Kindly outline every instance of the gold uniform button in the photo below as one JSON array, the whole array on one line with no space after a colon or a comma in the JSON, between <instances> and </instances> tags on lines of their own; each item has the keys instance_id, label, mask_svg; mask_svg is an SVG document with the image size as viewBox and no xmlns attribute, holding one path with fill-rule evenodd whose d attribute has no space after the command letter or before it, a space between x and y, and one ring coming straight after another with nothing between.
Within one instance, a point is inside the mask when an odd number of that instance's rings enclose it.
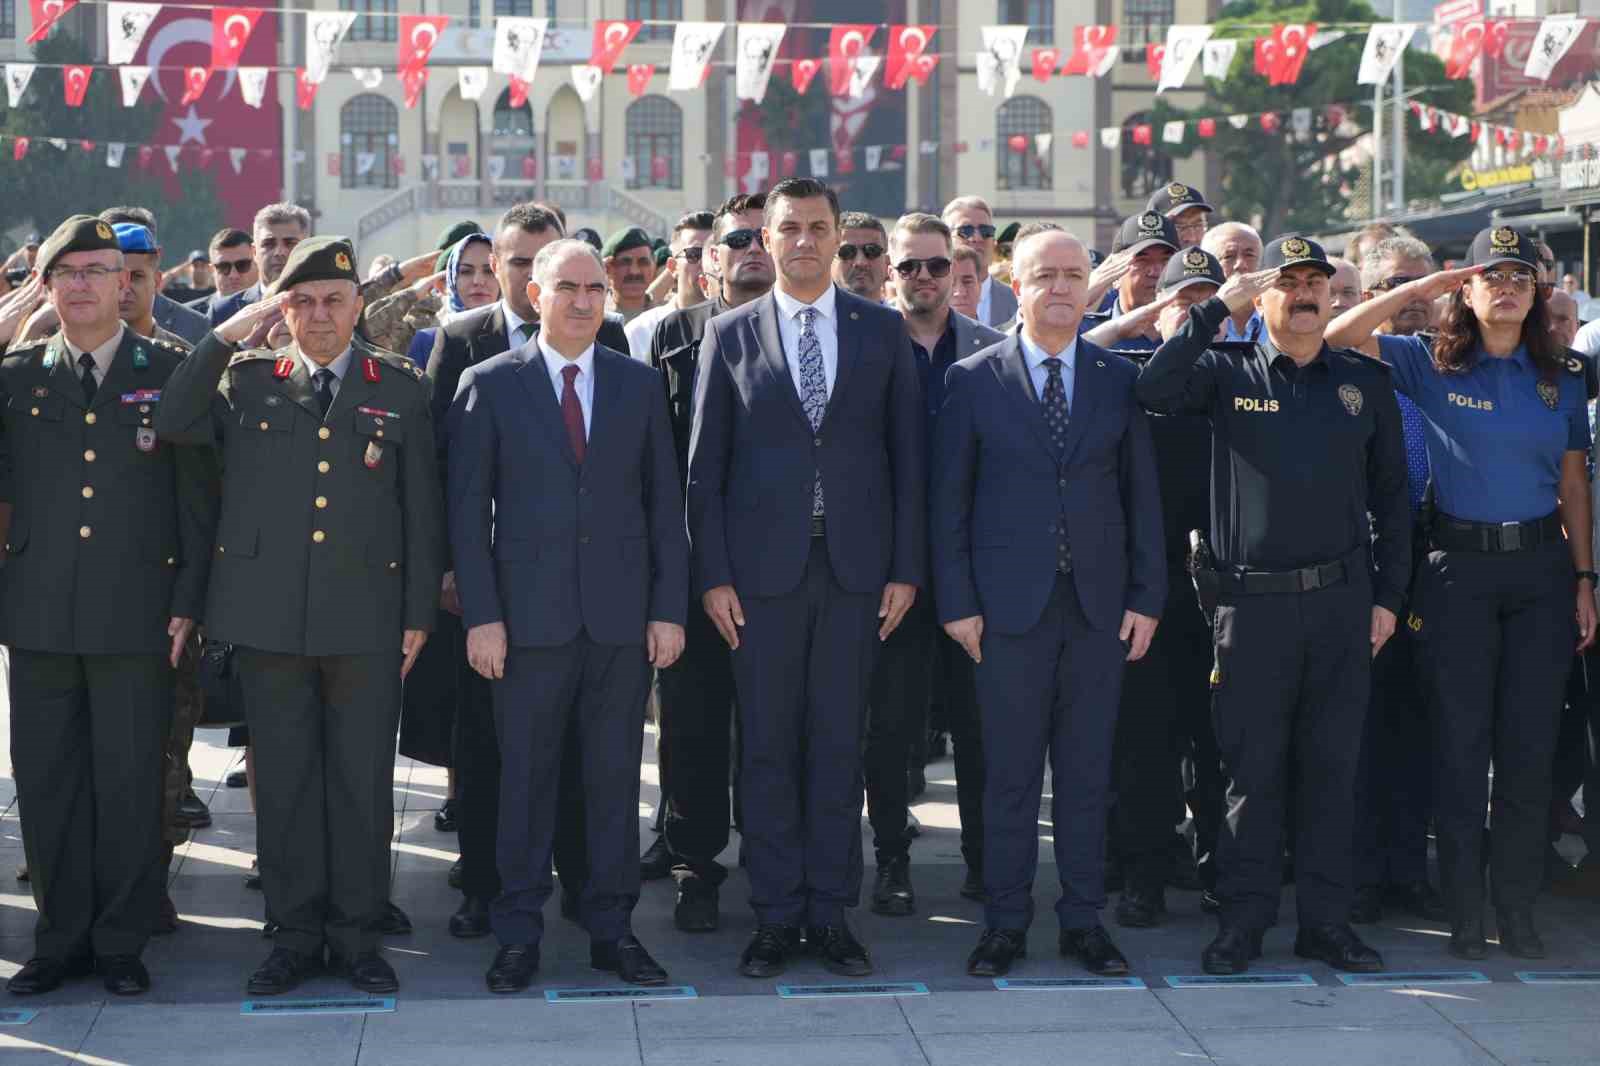
<instances>
[{"instance_id":1,"label":"gold uniform button","mask_svg":"<svg viewBox=\"0 0 1600 1066\"><path fill-rule=\"evenodd\" d=\"M40 408L34 406L31 410L31 415L35 417L40 416Z\"/></svg>"},{"instance_id":2,"label":"gold uniform button","mask_svg":"<svg viewBox=\"0 0 1600 1066\"><path fill-rule=\"evenodd\" d=\"M88 449L83 454L84 460L87 462L94 462L96 458L96 452L92 449Z\"/></svg>"},{"instance_id":3,"label":"gold uniform button","mask_svg":"<svg viewBox=\"0 0 1600 1066\"><path fill-rule=\"evenodd\" d=\"M81 491L82 497L86 499L94 498L95 492L94 487L85 485Z\"/></svg>"},{"instance_id":4,"label":"gold uniform button","mask_svg":"<svg viewBox=\"0 0 1600 1066\"><path fill-rule=\"evenodd\" d=\"M328 504L327 498L323 496L317 496L314 502L317 509L325 509Z\"/></svg>"},{"instance_id":5,"label":"gold uniform button","mask_svg":"<svg viewBox=\"0 0 1600 1066\"><path fill-rule=\"evenodd\" d=\"M84 422L89 425L94 425L98 419L94 412L87 412L84 417Z\"/></svg>"},{"instance_id":6,"label":"gold uniform button","mask_svg":"<svg viewBox=\"0 0 1600 1066\"><path fill-rule=\"evenodd\" d=\"M141 419L141 424L148 427L151 423L151 419L147 417Z\"/></svg>"},{"instance_id":7,"label":"gold uniform button","mask_svg":"<svg viewBox=\"0 0 1600 1066\"><path fill-rule=\"evenodd\" d=\"M324 440L328 440L331 436L331 430L325 426L318 429L318 435L319 439Z\"/></svg>"},{"instance_id":8,"label":"gold uniform button","mask_svg":"<svg viewBox=\"0 0 1600 1066\"><path fill-rule=\"evenodd\" d=\"M381 428L375 431L375 437L380 438L384 438L384 432Z\"/></svg>"},{"instance_id":9,"label":"gold uniform button","mask_svg":"<svg viewBox=\"0 0 1600 1066\"><path fill-rule=\"evenodd\" d=\"M399 563L395 561L391 561L388 565L389 570L397 570L399 567Z\"/></svg>"},{"instance_id":10,"label":"gold uniform button","mask_svg":"<svg viewBox=\"0 0 1600 1066\"><path fill-rule=\"evenodd\" d=\"M79 534L81 539L89 539L92 535L92 528L86 525L81 527L80 526Z\"/></svg>"},{"instance_id":11,"label":"gold uniform button","mask_svg":"<svg viewBox=\"0 0 1600 1066\"><path fill-rule=\"evenodd\" d=\"M269 423L266 421L261 421L259 424L259 430L265 431L269 429Z\"/></svg>"},{"instance_id":12,"label":"gold uniform button","mask_svg":"<svg viewBox=\"0 0 1600 1066\"><path fill-rule=\"evenodd\" d=\"M330 463L325 460L319 462L317 468L319 472L325 474L330 471L331 467Z\"/></svg>"},{"instance_id":13,"label":"gold uniform button","mask_svg":"<svg viewBox=\"0 0 1600 1066\"><path fill-rule=\"evenodd\" d=\"M324 531L320 530L315 530L312 535L312 538L315 543L321 543L325 541L326 535Z\"/></svg>"}]
</instances>

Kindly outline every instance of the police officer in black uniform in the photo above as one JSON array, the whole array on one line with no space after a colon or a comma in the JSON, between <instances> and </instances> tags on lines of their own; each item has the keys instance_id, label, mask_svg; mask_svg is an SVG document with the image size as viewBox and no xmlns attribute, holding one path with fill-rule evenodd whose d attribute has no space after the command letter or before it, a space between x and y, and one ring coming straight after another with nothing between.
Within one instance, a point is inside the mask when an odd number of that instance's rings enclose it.
<instances>
[{"instance_id":1,"label":"police officer in black uniform","mask_svg":"<svg viewBox=\"0 0 1600 1066\"><path fill-rule=\"evenodd\" d=\"M1208 413L1212 422L1212 530L1216 564L1202 576L1219 597L1214 619L1215 661L1211 677L1217 735L1229 777L1227 825L1219 844L1220 933L1201 955L1207 973L1243 973L1278 913L1290 753L1298 764L1297 954L1348 971L1376 971L1383 961L1350 927L1354 785L1373 654L1392 634L1408 583L1410 530L1399 414L1389 376L1372 359L1325 345L1333 267L1316 241L1286 236L1267 246L1263 271L1234 276L1214 297L1190 309L1188 323L1160 347L1140 374L1139 398L1151 411ZM1265 321L1266 337L1252 345L1218 345L1213 339L1226 318L1253 302Z\"/></svg>"},{"instance_id":2,"label":"police officer in black uniform","mask_svg":"<svg viewBox=\"0 0 1600 1066\"><path fill-rule=\"evenodd\" d=\"M171 381L155 427L168 440L219 447L223 459L222 508L208 598L207 634L233 644L256 758L260 867L269 912L280 924L272 954L248 981L252 995L287 992L327 963L361 991L384 994L399 987L393 969L376 951L389 880L394 745L404 677L432 626L443 569L443 518L427 384L413 362L354 338L361 309L352 247L344 237L314 237L297 244L267 299L238 312L203 341ZM294 342L286 348L237 351L235 347L280 309Z\"/></svg>"},{"instance_id":3,"label":"police officer in black uniform","mask_svg":"<svg viewBox=\"0 0 1600 1066\"><path fill-rule=\"evenodd\" d=\"M1593 644L1596 622L1584 364L1552 337L1532 240L1512 227L1498 225L1476 235L1467 266L1402 285L1343 314L1327 331L1331 343L1360 343L1407 301L1450 297L1434 337L1379 335L1379 354L1392 366L1395 386L1410 397L1425 417L1432 482L1432 514L1424 518L1429 550L1417 582L1407 623L1415 635L1435 745L1435 818L1442 886L1451 919L1450 954L1472 961L1486 956L1482 829L1487 808L1493 811L1489 874L1501 948L1517 958L1544 958L1545 947L1533 923L1533 904L1541 881L1551 789L1551 766L1565 686L1573 654ZM1486 788L1491 761L1494 769L1492 802Z\"/></svg>"},{"instance_id":4,"label":"police officer in black uniform","mask_svg":"<svg viewBox=\"0 0 1600 1066\"><path fill-rule=\"evenodd\" d=\"M82 214L68 219L41 245L37 264L63 328L46 342L21 349L0 363L0 498L9 514L7 565L0 569L0 639L10 650L11 750L37 917L34 956L8 983L13 995L44 993L96 966L109 992L131 996L149 989L149 976L140 958L162 897L162 759L173 708L174 668L202 610L210 535L201 498L208 486L189 456L158 441L152 423L166 384L184 356L179 348L135 333L119 320L119 293L129 280L111 224Z\"/></svg>"}]
</instances>

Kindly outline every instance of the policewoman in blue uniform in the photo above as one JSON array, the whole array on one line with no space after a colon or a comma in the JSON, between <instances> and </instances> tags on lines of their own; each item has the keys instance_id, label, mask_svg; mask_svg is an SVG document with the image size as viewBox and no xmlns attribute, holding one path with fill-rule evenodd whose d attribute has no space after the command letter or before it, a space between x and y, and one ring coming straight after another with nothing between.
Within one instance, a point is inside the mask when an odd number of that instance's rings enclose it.
<instances>
[{"instance_id":1,"label":"policewoman in blue uniform","mask_svg":"<svg viewBox=\"0 0 1600 1066\"><path fill-rule=\"evenodd\" d=\"M1435 821L1443 886L1451 917L1450 954L1467 960L1485 957L1483 843L1489 765L1494 766L1489 869L1501 948L1519 958L1540 958L1546 954L1531 914L1541 878L1551 786L1550 768L1573 650L1589 647L1595 636L1591 503L1585 460L1591 437L1586 415L1584 366L1550 334L1533 241L1503 225L1477 234L1468 266L1403 285L1340 316L1326 333L1330 345L1360 344L1399 306L1413 299L1450 297L1439 331L1432 338L1379 335L1378 346L1399 390L1411 398L1426 419L1433 513L1424 520L1428 541L1406 622L1420 643L1420 669L1432 719L1435 749Z\"/></svg>"}]
</instances>

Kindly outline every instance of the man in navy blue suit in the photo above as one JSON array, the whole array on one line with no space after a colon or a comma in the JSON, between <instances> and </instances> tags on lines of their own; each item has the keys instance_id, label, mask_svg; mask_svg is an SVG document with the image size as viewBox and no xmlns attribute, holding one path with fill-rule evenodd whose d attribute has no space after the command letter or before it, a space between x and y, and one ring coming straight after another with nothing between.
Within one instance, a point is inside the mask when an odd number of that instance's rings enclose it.
<instances>
[{"instance_id":1,"label":"man in navy blue suit","mask_svg":"<svg viewBox=\"0 0 1600 1066\"><path fill-rule=\"evenodd\" d=\"M1047 750L1053 775L1052 824L1062 895L1057 904L1060 950L1100 975L1126 974L1128 965L1097 919L1104 902L1104 838L1112 743L1124 663L1143 657L1155 632L1167 590L1157 469L1148 422L1135 397L1136 367L1076 336L1085 308L1090 270L1086 247L1064 231L1047 231L1023 239L1014 248L1013 276L1024 325L1017 334L951 366L937 428L930 530L939 621L976 663L984 765L984 877L987 926L967 965L972 976L1000 976L1025 954L1038 852L1038 813Z\"/></svg>"},{"instance_id":2,"label":"man in navy blue suit","mask_svg":"<svg viewBox=\"0 0 1600 1066\"><path fill-rule=\"evenodd\" d=\"M741 956L740 972L756 978L778 975L805 936L830 972L856 977L871 972L871 958L847 925L844 910L858 903L861 878L862 737L875 649L901 623L923 580L926 547L924 415L918 373L904 321L896 312L833 287L828 273L840 240L838 201L832 190L812 179L786 179L767 193L762 237L778 269L774 292L710 320L701 345L690 448L688 500L694 591L731 650L742 734L743 830L757 930Z\"/></svg>"},{"instance_id":3,"label":"man in navy blue suit","mask_svg":"<svg viewBox=\"0 0 1600 1066\"><path fill-rule=\"evenodd\" d=\"M486 977L491 992L510 993L527 988L538 965L543 905L549 897L561 759L568 735L575 733L582 772L589 873L582 890L581 916L591 935L591 965L637 984L663 984L667 976L630 931L639 889L638 776L650 667L665 668L682 652L687 605L688 559L671 425L659 376L648 367L594 342L604 318L606 274L594 250L581 241L559 239L537 253L528 290L542 324L532 341L464 370L451 414L448 517L471 667L490 680L502 768L497 853L502 888L490 916L501 946Z\"/></svg>"}]
</instances>

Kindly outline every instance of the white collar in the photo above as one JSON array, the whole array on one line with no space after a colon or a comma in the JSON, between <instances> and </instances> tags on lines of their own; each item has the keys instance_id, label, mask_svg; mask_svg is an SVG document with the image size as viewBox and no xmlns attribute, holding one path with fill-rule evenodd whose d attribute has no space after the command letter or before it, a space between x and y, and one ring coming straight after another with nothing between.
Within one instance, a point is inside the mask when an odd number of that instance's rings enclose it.
<instances>
[{"instance_id":1,"label":"white collar","mask_svg":"<svg viewBox=\"0 0 1600 1066\"><path fill-rule=\"evenodd\" d=\"M1047 358L1057 358L1061 360L1064 372L1072 372L1074 368L1077 341L1076 337L1059 353L1048 353L1040 347L1022 330L1018 335L1022 345L1026 362L1030 370L1040 367Z\"/></svg>"},{"instance_id":2,"label":"white collar","mask_svg":"<svg viewBox=\"0 0 1600 1066\"><path fill-rule=\"evenodd\" d=\"M349 369L353 356L352 348L348 346L343 352L325 367L332 372L341 384ZM308 375L314 378L317 371L324 368L308 357L304 352L298 352Z\"/></svg>"},{"instance_id":3,"label":"white collar","mask_svg":"<svg viewBox=\"0 0 1600 1066\"><path fill-rule=\"evenodd\" d=\"M88 351L102 375L108 370L122 341L126 331L126 324L119 321L117 331L105 342L94 349ZM78 371L77 362L86 351L69 340L63 332L62 339L68 349L74 372Z\"/></svg>"},{"instance_id":4,"label":"white collar","mask_svg":"<svg viewBox=\"0 0 1600 1066\"><path fill-rule=\"evenodd\" d=\"M793 319L806 307L813 307L821 318L830 320L834 319L836 310L836 288L831 283L814 303L807 304L784 292L775 286L772 290L781 315L788 319Z\"/></svg>"},{"instance_id":5,"label":"white collar","mask_svg":"<svg viewBox=\"0 0 1600 1066\"><path fill-rule=\"evenodd\" d=\"M525 326L534 324L532 320L523 319L512 309L507 301L502 300L500 305L506 324L506 337L509 344L515 337L518 330Z\"/></svg>"},{"instance_id":6,"label":"white collar","mask_svg":"<svg viewBox=\"0 0 1600 1066\"><path fill-rule=\"evenodd\" d=\"M592 342L575 360L570 360L563 356L548 345L541 330L536 336L538 348L553 380L558 380L562 369L570 363L579 366L580 374L588 380L592 380L595 351L595 346Z\"/></svg>"}]
</instances>

